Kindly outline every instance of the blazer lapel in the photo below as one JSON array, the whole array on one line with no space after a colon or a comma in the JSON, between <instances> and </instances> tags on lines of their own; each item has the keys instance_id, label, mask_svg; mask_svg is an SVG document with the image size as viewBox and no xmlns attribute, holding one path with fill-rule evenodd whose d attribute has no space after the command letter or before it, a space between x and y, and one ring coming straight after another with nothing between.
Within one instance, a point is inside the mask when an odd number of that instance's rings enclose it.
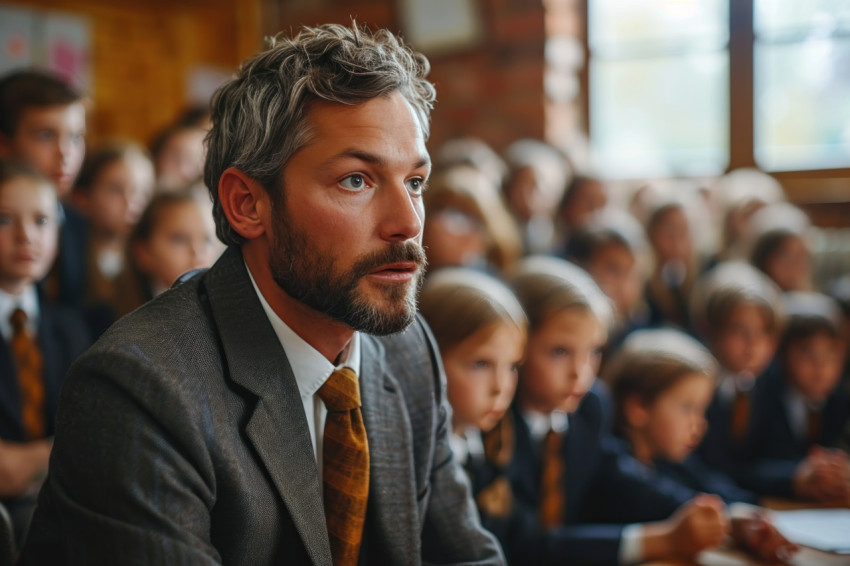
<instances>
[{"instance_id":1,"label":"blazer lapel","mask_svg":"<svg viewBox=\"0 0 850 566\"><path fill-rule=\"evenodd\" d=\"M383 560L388 563L408 563L413 556L420 556L420 521L418 515L416 484L410 459L411 448L408 443L412 433L399 387L384 365L385 356L383 346L370 336L361 335L361 372L360 380L363 418L366 427L370 454L370 482L367 515L367 546L380 548Z\"/></svg>"},{"instance_id":2,"label":"blazer lapel","mask_svg":"<svg viewBox=\"0 0 850 566\"><path fill-rule=\"evenodd\" d=\"M322 493L310 435L297 385L284 351L267 318L251 283L239 248L230 248L206 275L206 286L213 315L220 334L230 378L259 398L245 426L245 431L288 509L291 518L314 564L331 564L332 560L322 502Z\"/></svg>"}]
</instances>

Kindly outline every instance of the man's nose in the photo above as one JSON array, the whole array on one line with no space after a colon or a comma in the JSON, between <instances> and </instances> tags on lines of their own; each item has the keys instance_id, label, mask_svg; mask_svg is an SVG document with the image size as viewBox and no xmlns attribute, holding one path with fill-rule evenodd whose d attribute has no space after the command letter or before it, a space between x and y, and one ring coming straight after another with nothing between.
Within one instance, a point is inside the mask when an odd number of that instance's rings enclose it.
<instances>
[{"instance_id":1,"label":"man's nose","mask_svg":"<svg viewBox=\"0 0 850 566\"><path fill-rule=\"evenodd\" d=\"M403 181L395 181L384 193L381 203L381 235L384 239L394 241L404 241L420 237L422 232L424 213L421 197L412 193Z\"/></svg>"}]
</instances>

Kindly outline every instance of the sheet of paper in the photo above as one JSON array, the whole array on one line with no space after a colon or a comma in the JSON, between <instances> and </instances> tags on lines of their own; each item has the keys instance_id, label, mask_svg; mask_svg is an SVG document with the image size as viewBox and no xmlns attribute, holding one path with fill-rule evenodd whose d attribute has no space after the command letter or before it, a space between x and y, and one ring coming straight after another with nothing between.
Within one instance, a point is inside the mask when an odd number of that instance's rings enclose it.
<instances>
[{"instance_id":1,"label":"sheet of paper","mask_svg":"<svg viewBox=\"0 0 850 566\"><path fill-rule=\"evenodd\" d=\"M777 527L784 536L795 543L828 552L845 555L850 555L850 509L812 509L808 510L776 511L772 513L773 520Z\"/></svg>"}]
</instances>

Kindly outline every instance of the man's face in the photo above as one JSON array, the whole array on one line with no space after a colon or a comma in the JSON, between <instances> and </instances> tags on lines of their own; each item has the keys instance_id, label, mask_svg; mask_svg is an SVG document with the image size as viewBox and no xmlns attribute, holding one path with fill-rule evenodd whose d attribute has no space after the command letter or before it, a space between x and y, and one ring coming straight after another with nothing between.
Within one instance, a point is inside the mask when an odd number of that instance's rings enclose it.
<instances>
[{"instance_id":1,"label":"man's face","mask_svg":"<svg viewBox=\"0 0 850 566\"><path fill-rule=\"evenodd\" d=\"M425 256L421 244L424 213L421 194L430 171L430 164L421 127L411 107L399 92L354 106L316 102L306 114L313 136L309 144L294 154L286 166L283 177L283 200L272 208L269 263L273 278L283 291L311 308L360 331L381 335L400 331L412 321L416 311L416 298L425 266Z\"/></svg>"},{"instance_id":2,"label":"man's face","mask_svg":"<svg viewBox=\"0 0 850 566\"><path fill-rule=\"evenodd\" d=\"M64 198L70 191L81 167L85 152L85 108L81 102L67 105L55 105L43 107L30 107L24 110L19 120L14 136L9 142L12 156L30 163L55 183L59 196Z\"/></svg>"}]
</instances>

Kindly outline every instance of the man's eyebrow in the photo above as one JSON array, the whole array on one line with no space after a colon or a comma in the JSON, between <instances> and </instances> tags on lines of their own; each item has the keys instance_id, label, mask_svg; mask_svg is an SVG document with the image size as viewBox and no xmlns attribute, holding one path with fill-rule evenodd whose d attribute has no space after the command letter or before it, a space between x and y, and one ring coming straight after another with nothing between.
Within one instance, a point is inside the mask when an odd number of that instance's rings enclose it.
<instances>
[{"instance_id":1,"label":"man's eyebrow","mask_svg":"<svg viewBox=\"0 0 850 566\"><path fill-rule=\"evenodd\" d=\"M345 158L353 158L381 167L386 167L389 165L388 161L381 156L358 149L347 149L331 157L321 165L327 166L338 160ZM413 168L416 169L430 164L431 162L429 157L426 154L413 164Z\"/></svg>"}]
</instances>

